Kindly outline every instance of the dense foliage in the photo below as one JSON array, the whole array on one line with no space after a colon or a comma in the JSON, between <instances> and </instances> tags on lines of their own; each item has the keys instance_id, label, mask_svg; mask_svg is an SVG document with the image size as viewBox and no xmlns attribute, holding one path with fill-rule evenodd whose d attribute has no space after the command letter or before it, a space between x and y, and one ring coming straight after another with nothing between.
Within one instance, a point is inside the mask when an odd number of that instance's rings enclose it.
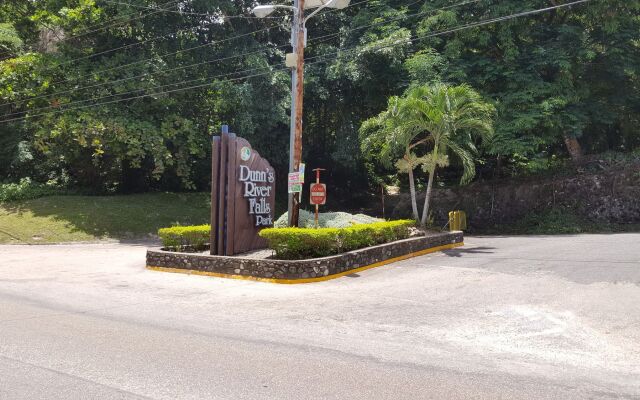
<instances>
[{"instance_id":1,"label":"dense foliage","mask_svg":"<svg viewBox=\"0 0 640 400\"><path fill-rule=\"evenodd\" d=\"M410 228L415 225L415 221L409 220L397 220L395 221L387 221L368 224L359 224L344 228L269 228L261 230L259 235L268 241L269 248L275 251L277 257L284 259L299 259L321 257L332 255L402 239L409 238Z\"/></svg>"},{"instance_id":2,"label":"dense foliage","mask_svg":"<svg viewBox=\"0 0 640 400\"><path fill-rule=\"evenodd\" d=\"M34 199L46 196L65 194L67 192L51 185L48 185L35 182L28 178L24 178L16 183L12 183L0 184L0 202L11 202L23 200Z\"/></svg>"},{"instance_id":3,"label":"dense foliage","mask_svg":"<svg viewBox=\"0 0 640 400\"><path fill-rule=\"evenodd\" d=\"M89 187L98 192L124 192L154 189L207 189L209 177L209 135L226 122L275 165L283 181L288 158L289 72L283 68L284 53L289 51L289 17L283 11L263 20L249 17L254 1L156 0L5 0L0 3L0 124L0 179L16 182L25 176L49 184ZM496 107L495 140L479 154L483 175L507 171L515 172L538 160L608 150L629 151L640 146L638 127L640 119L640 0L594 0L574 6L474 27L470 24L569 2L552 0L436 0L432 1L354 0L348 9L324 11L309 21L304 114L304 158L308 166L331 168L325 176L336 197L348 197L369 185L395 180L396 171L380 163L375 153L361 153L359 130L361 123L385 110L389 96L402 95L409 87L441 81L453 84L468 84ZM463 166L455 163L445 169L459 176Z\"/></svg>"}]
</instances>

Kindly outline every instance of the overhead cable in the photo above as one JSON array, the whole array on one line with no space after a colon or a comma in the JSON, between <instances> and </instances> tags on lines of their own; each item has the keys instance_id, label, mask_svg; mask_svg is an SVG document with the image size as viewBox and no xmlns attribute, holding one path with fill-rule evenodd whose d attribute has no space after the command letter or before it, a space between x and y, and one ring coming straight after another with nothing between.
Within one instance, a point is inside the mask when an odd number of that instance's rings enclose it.
<instances>
[{"instance_id":1,"label":"overhead cable","mask_svg":"<svg viewBox=\"0 0 640 400\"><path fill-rule=\"evenodd\" d=\"M536 14L589 2L591 0L577 0L568 3L509 15L485 20L467 24L457 27L428 34L424 35L418 35L408 38L402 39L380 46L375 46L368 49L373 51L396 46L399 44L405 43L409 40L421 39L444 35L464 30L513 19ZM199 85L167 91L138 96L101 103L76 107L66 108L62 110L57 110L53 113L61 112L66 110L89 107L90 106L107 104L160 94L169 93L202 87L214 84L222 81L218 81L209 84ZM360 46L347 49L343 49L337 52L308 58L307 60L319 58L325 58L306 64L311 65L336 59L342 54L354 51L361 50ZM1 122L7 122L16 121L38 116L50 114L51 112L2 120ZM231 81L239 79L249 78L247 77L226 80ZM264 75L265 74L249 75L249 77ZM281 70L280 68L273 71Z\"/></svg>"}]
</instances>

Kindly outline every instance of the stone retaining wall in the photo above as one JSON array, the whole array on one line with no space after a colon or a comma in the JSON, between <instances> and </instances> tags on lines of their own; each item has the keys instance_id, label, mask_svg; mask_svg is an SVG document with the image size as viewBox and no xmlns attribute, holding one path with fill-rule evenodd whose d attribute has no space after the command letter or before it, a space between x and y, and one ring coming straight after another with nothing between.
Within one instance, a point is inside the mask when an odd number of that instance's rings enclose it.
<instances>
[{"instance_id":1,"label":"stone retaining wall","mask_svg":"<svg viewBox=\"0 0 640 400\"><path fill-rule=\"evenodd\" d=\"M541 213L547 210L558 209L585 219L589 221L622 224L640 223L640 161L618 166L609 166L602 160L603 166L594 167L596 172L587 166L584 171L552 177L547 176L529 177L522 177L500 180L480 181L467 186L440 189L434 188L430 208L434 214L435 221L442 226L447 222L449 210L466 210L470 229L479 231L496 224L507 224L515 222L530 213ZM411 197L407 194L387 198L387 206L393 210L391 215L393 219L411 217ZM424 192L417 198L419 205L424 199Z\"/></svg>"},{"instance_id":2,"label":"stone retaining wall","mask_svg":"<svg viewBox=\"0 0 640 400\"><path fill-rule=\"evenodd\" d=\"M171 252L160 249L151 249L147 251L146 261L147 267L151 268L155 267L194 271L259 278L296 280L321 277L338 274L351 270L440 246L463 243L463 232L452 232L416 237L344 253L339 255L305 260L290 260L256 259L237 257L215 256L199 253L191 253Z\"/></svg>"}]
</instances>

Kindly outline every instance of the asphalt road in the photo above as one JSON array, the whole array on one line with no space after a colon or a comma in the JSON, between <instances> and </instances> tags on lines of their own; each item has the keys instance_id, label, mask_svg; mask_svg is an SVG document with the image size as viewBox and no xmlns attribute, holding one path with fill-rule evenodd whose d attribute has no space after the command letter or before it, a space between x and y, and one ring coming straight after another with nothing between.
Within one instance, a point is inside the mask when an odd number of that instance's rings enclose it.
<instances>
[{"instance_id":1,"label":"asphalt road","mask_svg":"<svg viewBox=\"0 0 640 400\"><path fill-rule=\"evenodd\" d=\"M463 248L412 259L326 282L292 286L145 271L144 245L109 244L40 246L0 246L0 399L444 399L585 399L640 398L640 234L539 237L468 237Z\"/></svg>"}]
</instances>

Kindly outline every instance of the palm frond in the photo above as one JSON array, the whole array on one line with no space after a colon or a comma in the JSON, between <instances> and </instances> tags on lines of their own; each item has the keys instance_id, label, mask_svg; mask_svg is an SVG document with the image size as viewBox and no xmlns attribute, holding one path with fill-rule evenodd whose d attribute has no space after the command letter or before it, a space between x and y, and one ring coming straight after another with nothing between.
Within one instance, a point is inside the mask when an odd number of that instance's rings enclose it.
<instances>
[{"instance_id":1,"label":"palm frond","mask_svg":"<svg viewBox=\"0 0 640 400\"><path fill-rule=\"evenodd\" d=\"M461 161L463 168L463 174L460 183L465 184L469 183L475 176L476 171L475 166L475 158L472 153L463 147L456 143L452 141L447 143L447 148Z\"/></svg>"}]
</instances>

